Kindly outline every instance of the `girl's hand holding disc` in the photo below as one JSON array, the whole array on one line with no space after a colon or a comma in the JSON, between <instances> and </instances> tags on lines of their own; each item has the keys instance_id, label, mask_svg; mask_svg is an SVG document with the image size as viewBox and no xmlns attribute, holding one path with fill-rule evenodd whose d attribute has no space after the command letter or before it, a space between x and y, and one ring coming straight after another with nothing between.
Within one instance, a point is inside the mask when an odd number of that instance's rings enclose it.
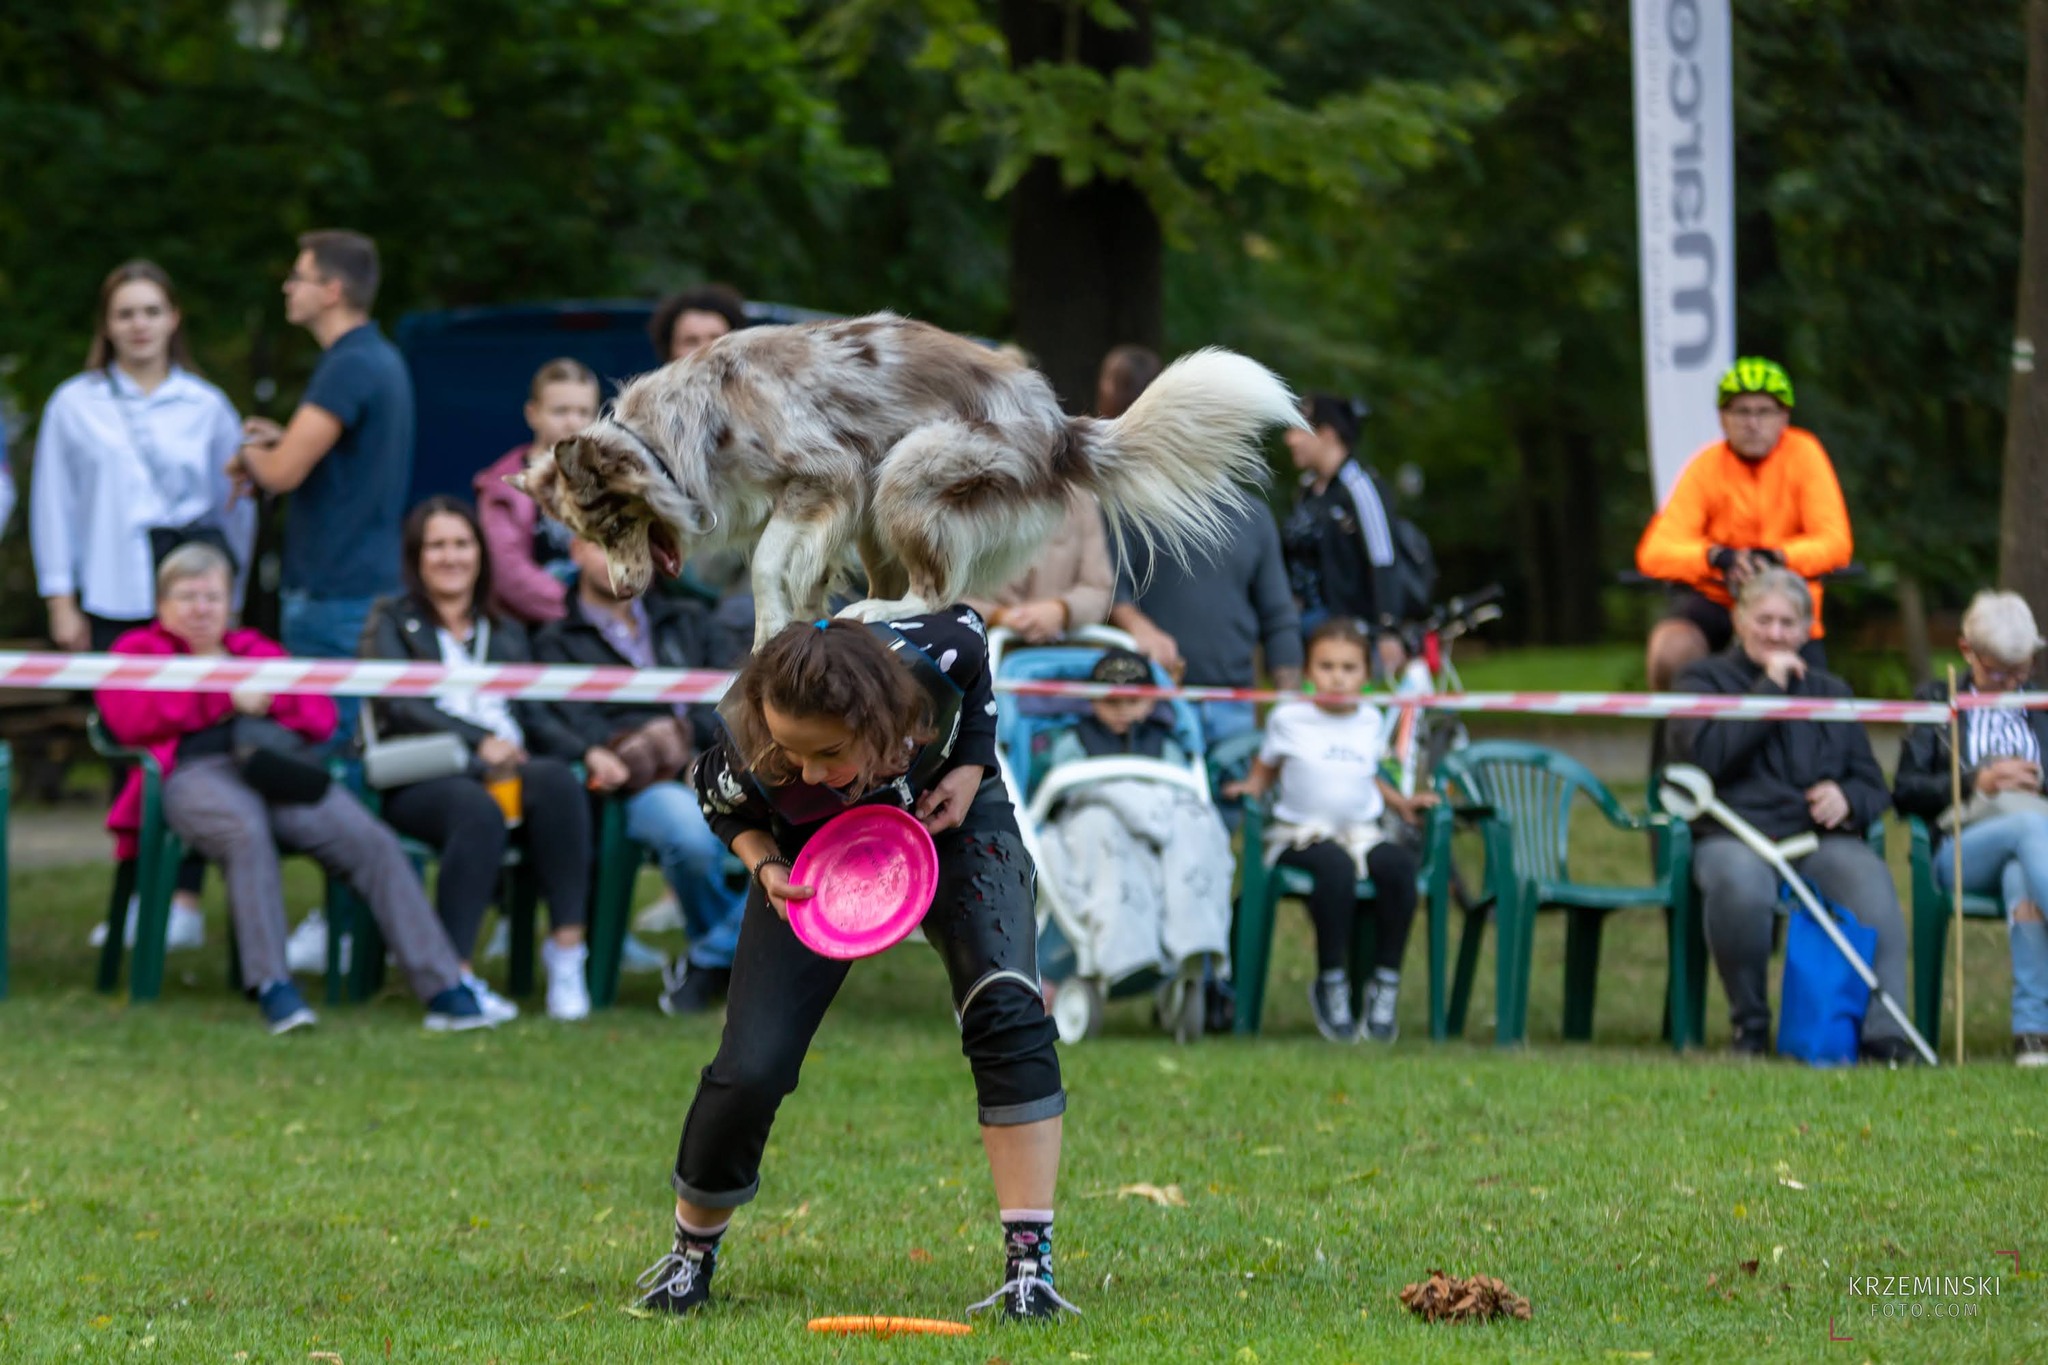
<instances>
[{"instance_id":1,"label":"girl's hand holding disc","mask_svg":"<svg viewBox=\"0 0 2048 1365\"><path fill-rule=\"evenodd\" d=\"M771 862L760 867L758 878L769 902L779 916L787 922L789 915L789 900L809 900L814 893L811 887L791 884L789 869L779 863Z\"/></svg>"}]
</instances>

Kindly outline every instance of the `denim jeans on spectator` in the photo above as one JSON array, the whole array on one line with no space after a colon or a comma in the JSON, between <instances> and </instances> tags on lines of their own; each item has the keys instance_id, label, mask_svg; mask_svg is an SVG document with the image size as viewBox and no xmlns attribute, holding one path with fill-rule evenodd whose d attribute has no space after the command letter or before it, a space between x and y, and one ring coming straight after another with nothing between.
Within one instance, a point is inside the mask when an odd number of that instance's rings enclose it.
<instances>
[{"instance_id":1,"label":"denim jeans on spectator","mask_svg":"<svg viewBox=\"0 0 2048 1365\"><path fill-rule=\"evenodd\" d=\"M724 874L726 849L706 823L694 792L679 782L660 782L624 799L627 836L653 850L664 877L678 899L689 938L688 961L692 967L728 968L734 959L746 895L727 886Z\"/></svg>"},{"instance_id":2,"label":"denim jeans on spectator","mask_svg":"<svg viewBox=\"0 0 2048 1365\"><path fill-rule=\"evenodd\" d=\"M358 658L361 633L375 598L317 598L301 590L286 590L280 594L282 644L291 656L315 658ZM344 749L355 739L359 706L355 699L343 698L337 701L339 721L331 746L337 750Z\"/></svg>"},{"instance_id":3,"label":"denim jeans on spectator","mask_svg":"<svg viewBox=\"0 0 2048 1365\"><path fill-rule=\"evenodd\" d=\"M1964 889L1971 894L2000 894L2008 922L2012 969L2012 1029L2013 1033L2048 1033L2048 922L2014 920L2014 906L2029 901L2039 911L2048 910L2048 815L2019 813L1982 820L1967 826L1960 835ZM1935 884L1945 895L1953 893L1955 852L1944 845L1932 859Z\"/></svg>"},{"instance_id":4,"label":"denim jeans on spectator","mask_svg":"<svg viewBox=\"0 0 2048 1365\"><path fill-rule=\"evenodd\" d=\"M1211 745L1258 729L1254 703L1235 701L1210 701L1200 704L1200 715L1205 743Z\"/></svg>"}]
</instances>

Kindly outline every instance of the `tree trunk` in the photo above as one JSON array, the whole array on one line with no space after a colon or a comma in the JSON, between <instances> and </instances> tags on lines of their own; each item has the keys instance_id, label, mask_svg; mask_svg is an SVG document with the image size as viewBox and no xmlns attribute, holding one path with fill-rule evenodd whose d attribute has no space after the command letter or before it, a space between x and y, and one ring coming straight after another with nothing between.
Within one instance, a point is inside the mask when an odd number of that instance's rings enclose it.
<instances>
[{"instance_id":1,"label":"tree trunk","mask_svg":"<svg viewBox=\"0 0 2048 1365\"><path fill-rule=\"evenodd\" d=\"M2042 516L2048 505L2048 375L2038 351L2048 344L2048 0L2028 0L2027 13L2028 66L2023 151L2023 213L2021 263L2003 471L2000 578L2003 585L2024 595L2039 619L2048 619L2048 535L2043 535Z\"/></svg>"},{"instance_id":2,"label":"tree trunk","mask_svg":"<svg viewBox=\"0 0 2048 1365\"><path fill-rule=\"evenodd\" d=\"M1032 353L1071 412L1092 410L1098 366L1104 353L1118 344L1133 343L1159 349L1162 327L1162 237L1157 218L1141 191L1128 181L1096 179L1071 191L1062 184L1057 163L1042 158L1029 169L1010 195L1012 313L1015 338ZM1003 0L1001 18L1013 69L1041 62L1071 61L1107 74L1122 66L1148 66L1154 56L1151 3L1124 3L1133 26L1122 30L1106 30L1089 21L1076 0Z\"/></svg>"},{"instance_id":3,"label":"tree trunk","mask_svg":"<svg viewBox=\"0 0 2048 1365\"><path fill-rule=\"evenodd\" d=\"M1933 672L1929 622L1923 589L1920 579L1912 573L1902 572L1898 579L1898 598L1904 651L1906 655L1912 685L1916 690L1931 680Z\"/></svg>"},{"instance_id":4,"label":"tree trunk","mask_svg":"<svg viewBox=\"0 0 2048 1365\"><path fill-rule=\"evenodd\" d=\"M1603 633L1602 593L1606 571L1600 535L1585 510L1601 504L1600 468L1592 435L1571 425L1553 421L1520 425L1516 444L1521 457L1521 495L1518 509L1520 562L1524 578L1523 597L1516 607L1523 638L1541 644L1570 644L1597 641ZM1453 592L1465 585L1449 585Z\"/></svg>"}]
</instances>

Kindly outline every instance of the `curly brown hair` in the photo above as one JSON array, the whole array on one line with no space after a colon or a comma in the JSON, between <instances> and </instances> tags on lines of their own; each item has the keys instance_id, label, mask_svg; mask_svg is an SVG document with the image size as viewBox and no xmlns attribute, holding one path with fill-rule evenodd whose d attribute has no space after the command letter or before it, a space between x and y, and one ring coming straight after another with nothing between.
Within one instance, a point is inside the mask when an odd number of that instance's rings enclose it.
<instances>
[{"instance_id":1,"label":"curly brown hair","mask_svg":"<svg viewBox=\"0 0 2048 1365\"><path fill-rule=\"evenodd\" d=\"M722 709L739 756L748 768L773 783L790 782L799 776L766 727L764 705L796 717L830 716L843 722L865 749L856 785L863 791L905 769L908 747L933 739L933 702L911 673L864 623L835 619L818 624L800 623L787 626L753 654L733 683L733 696Z\"/></svg>"}]
</instances>

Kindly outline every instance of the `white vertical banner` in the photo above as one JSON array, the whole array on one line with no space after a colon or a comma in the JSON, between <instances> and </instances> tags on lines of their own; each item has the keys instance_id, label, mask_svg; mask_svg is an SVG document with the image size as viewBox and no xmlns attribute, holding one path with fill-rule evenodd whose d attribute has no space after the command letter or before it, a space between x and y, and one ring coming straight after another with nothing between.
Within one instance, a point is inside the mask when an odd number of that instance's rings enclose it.
<instances>
[{"instance_id":1,"label":"white vertical banner","mask_svg":"<svg viewBox=\"0 0 2048 1365\"><path fill-rule=\"evenodd\" d=\"M1657 503L1662 506L1687 461L1698 449L1719 437L1714 387L1735 356L1731 20L1729 0L1631 0L1641 295L1649 446Z\"/></svg>"}]
</instances>

